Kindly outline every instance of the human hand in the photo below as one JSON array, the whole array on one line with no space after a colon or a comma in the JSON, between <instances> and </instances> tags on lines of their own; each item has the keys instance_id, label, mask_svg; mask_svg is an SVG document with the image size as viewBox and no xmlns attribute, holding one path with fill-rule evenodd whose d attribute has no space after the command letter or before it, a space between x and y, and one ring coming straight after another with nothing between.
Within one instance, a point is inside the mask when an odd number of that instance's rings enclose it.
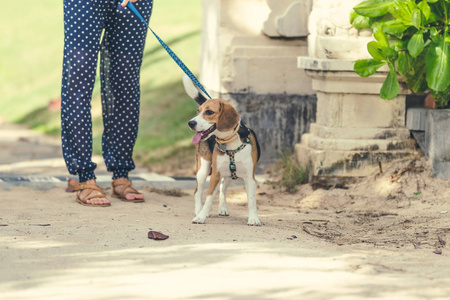
<instances>
[{"instance_id":1,"label":"human hand","mask_svg":"<svg viewBox=\"0 0 450 300\"><path fill-rule=\"evenodd\" d=\"M123 0L122 3L122 7L123 7L127 6L128 2L130 2L134 3L138 1L139 0Z\"/></svg>"}]
</instances>

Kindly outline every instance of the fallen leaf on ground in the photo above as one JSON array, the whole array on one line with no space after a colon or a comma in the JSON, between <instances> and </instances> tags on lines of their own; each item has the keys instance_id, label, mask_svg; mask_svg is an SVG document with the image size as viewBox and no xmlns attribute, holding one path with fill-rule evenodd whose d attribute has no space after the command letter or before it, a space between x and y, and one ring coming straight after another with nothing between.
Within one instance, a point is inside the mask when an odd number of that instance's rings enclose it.
<instances>
[{"instance_id":1,"label":"fallen leaf on ground","mask_svg":"<svg viewBox=\"0 0 450 300\"><path fill-rule=\"evenodd\" d=\"M17 141L22 142L30 142L30 139L26 137L21 137L17 139L19 140Z\"/></svg>"},{"instance_id":2,"label":"fallen leaf on ground","mask_svg":"<svg viewBox=\"0 0 450 300\"><path fill-rule=\"evenodd\" d=\"M167 189L169 190L155 188L151 187L152 188L147 188L145 189L151 192L160 194L168 196L177 197L181 197L189 195L181 190L182 189Z\"/></svg>"},{"instance_id":3,"label":"fallen leaf on ground","mask_svg":"<svg viewBox=\"0 0 450 300\"><path fill-rule=\"evenodd\" d=\"M148 236L149 239L160 240L164 240L169 238L170 237L159 232L153 231L149 231Z\"/></svg>"}]
</instances>

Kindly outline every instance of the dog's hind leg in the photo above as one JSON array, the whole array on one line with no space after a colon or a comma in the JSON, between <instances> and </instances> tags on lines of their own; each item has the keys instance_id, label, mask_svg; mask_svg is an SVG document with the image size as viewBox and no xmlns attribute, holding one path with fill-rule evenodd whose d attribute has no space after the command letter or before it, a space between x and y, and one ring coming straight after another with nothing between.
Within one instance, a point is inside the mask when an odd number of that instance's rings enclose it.
<instances>
[{"instance_id":1,"label":"dog's hind leg","mask_svg":"<svg viewBox=\"0 0 450 300\"><path fill-rule=\"evenodd\" d=\"M248 223L246 223L250 226L260 226L261 224L257 214L256 192L256 183L255 178L252 177L248 178L244 178L245 186L247 194L248 202Z\"/></svg>"},{"instance_id":2,"label":"dog's hind leg","mask_svg":"<svg viewBox=\"0 0 450 300\"><path fill-rule=\"evenodd\" d=\"M212 205L213 200L216 194L218 189L218 185L220 181L220 174L217 172L213 172L213 175L211 176L209 188L207 197L206 198L205 203L202 208L200 212L197 215L192 221L192 223L199 224L203 224L208 216Z\"/></svg>"},{"instance_id":3,"label":"dog's hind leg","mask_svg":"<svg viewBox=\"0 0 450 300\"><path fill-rule=\"evenodd\" d=\"M198 215L202 208L202 197L203 193L204 185L209 174L211 167L211 161L208 161L200 157L198 159L198 168L196 176L197 182L197 188L194 194L195 204L195 215Z\"/></svg>"},{"instance_id":4,"label":"dog's hind leg","mask_svg":"<svg viewBox=\"0 0 450 300\"><path fill-rule=\"evenodd\" d=\"M227 189L231 181L231 178L229 177L223 177L221 182L219 196L219 204L218 215L221 216L229 216L229 212L226 201L226 195Z\"/></svg>"}]
</instances>

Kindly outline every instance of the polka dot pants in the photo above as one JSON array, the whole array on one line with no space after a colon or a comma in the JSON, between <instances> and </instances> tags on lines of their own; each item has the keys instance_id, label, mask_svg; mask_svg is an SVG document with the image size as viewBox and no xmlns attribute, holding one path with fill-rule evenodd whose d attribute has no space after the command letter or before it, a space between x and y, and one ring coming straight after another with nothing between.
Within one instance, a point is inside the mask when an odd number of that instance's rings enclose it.
<instances>
[{"instance_id":1,"label":"polka dot pants","mask_svg":"<svg viewBox=\"0 0 450 300\"><path fill-rule=\"evenodd\" d=\"M92 138L91 99L95 81L98 58L100 51L100 70L101 92L104 130L102 138L102 152L108 171L113 173L113 178L128 177L128 172L136 167L132 159L132 154L138 131L140 90L139 75L147 31L147 27L127 8L121 8L117 0L64 0L64 23L65 39L61 98L62 100L61 117L63 154L69 173L73 175L78 175L81 182L96 178L94 172L96 165L92 160ZM140 0L133 4L147 21L150 17L152 8L152 0Z\"/></svg>"}]
</instances>

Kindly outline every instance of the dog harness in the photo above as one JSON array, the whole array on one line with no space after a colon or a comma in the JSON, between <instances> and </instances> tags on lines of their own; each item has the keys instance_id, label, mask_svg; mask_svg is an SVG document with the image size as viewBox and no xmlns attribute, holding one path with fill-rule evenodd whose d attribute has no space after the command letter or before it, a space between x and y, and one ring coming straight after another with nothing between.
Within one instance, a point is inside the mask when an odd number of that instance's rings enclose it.
<instances>
[{"instance_id":1,"label":"dog harness","mask_svg":"<svg viewBox=\"0 0 450 300\"><path fill-rule=\"evenodd\" d=\"M218 150L223 153L228 155L230 160L229 168L231 173L231 178L234 180L238 179L236 172L235 154L242 150L246 147L247 144L250 144L250 139L248 136L245 141L236 149L234 150L229 150L223 149L218 145L220 144L216 144Z\"/></svg>"}]
</instances>

